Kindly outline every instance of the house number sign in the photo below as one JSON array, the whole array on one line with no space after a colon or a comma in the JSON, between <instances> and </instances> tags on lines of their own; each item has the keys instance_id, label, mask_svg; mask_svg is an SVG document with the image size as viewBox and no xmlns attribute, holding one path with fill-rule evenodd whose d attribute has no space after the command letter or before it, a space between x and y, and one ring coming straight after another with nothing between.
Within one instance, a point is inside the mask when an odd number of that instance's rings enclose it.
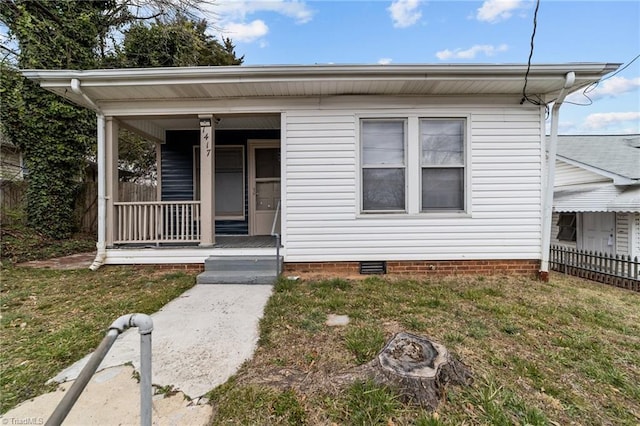
<instances>
[{"instance_id":1,"label":"house number sign","mask_svg":"<svg viewBox=\"0 0 640 426\"><path fill-rule=\"evenodd\" d=\"M201 141L204 141L204 146L206 157L210 157L211 153L211 138L212 134L211 119L200 119L201 137Z\"/></svg>"}]
</instances>

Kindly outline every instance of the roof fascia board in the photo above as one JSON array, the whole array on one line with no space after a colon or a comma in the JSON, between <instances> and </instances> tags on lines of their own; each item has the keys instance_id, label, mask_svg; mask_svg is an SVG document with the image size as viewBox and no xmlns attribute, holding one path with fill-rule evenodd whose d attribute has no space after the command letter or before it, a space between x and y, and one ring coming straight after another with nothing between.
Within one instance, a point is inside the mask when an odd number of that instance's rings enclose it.
<instances>
[{"instance_id":1,"label":"roof fascia board","mask_svg":"<svg viewBox=\"0 0 640 426\"><path fill-rule=\"evenodd\" d=\"M338 95L334 96L269 97L265 98L223 98L159 100L144 100L136 101L120 100L100 102L100 107L107 115L128 116L178 115L204 114L211 110L240 113L280 113L290 109L307 110L314 110L327 108L350 109L370 108L372 104L384 102L383 110L390 112L402 108L408 108L421 114L432 114L437 111L442 112L443 107L468 111L469 106L478 106L490 103L494 106L507 108L514 103L514 96L508 96L435 96L430 97L420 96L360 95ZM425 101L428 97L430 106L425 106ZM535 106L530 106L526 108L535 109L540 108Z\"/></svg>"},{"instance_id":2,"label":"roof fascia board","mask_svg":"<svg viewBox=\"0 0 640 426\"><path fill-rule=\"evenodd\" d=\"M579 167L590 172L595 173L613 180L614 185L634 185L640 183L640 181L635 179L631 179L613 172L598 168L569 158L558 154L557 159L566 163L574 166Z\"/></svg>"},{"instance_id":3,"label":"roof fascia board","mask_svg":"<svg viewBox=\"0 0 640 426\"><path fill-rule=\"evenodd\" d=\"M522 79L527 65L502 64L490 65L456 64L452 65L362 65L358 66L340 65L294 66L232 66L210 67L157 68L79 70L22 70L23 75L30 79L42 81L68 80L72 78L80 79L85 86L94 81L99 81L103 84L114 84L119 80L158 80L165 84L169 81L210 82L214 80L237 81L267 81L293 79L297 80L325 78L330 79L360 79L364 78L381 79L421 79L448 80L481 78L499 80L511 77ZM530 78L564 78L565 72L574 71L579 79L596 79L618 68L620 64L598 63L576 63L572 64L531 65Z\"/></svg>"},{"instance_id":4,"label":"roof fascia board","mask_svg":"<svg viewBox=\"0 0 640 426\"><path fill-rule=\"evenodd\" d=\"M287 83L359 81L365 80L386 83L390 82L429 81L435 82L456 81L464 82L475 81L493 82L522 80L527 68L522 64L460 64L438 65L421 64L423 65L324 65L302 66L234 66L132 69L63 70L21 70L24 76L39 83L43 88L57 93L83 106L87 106L84 100L73 96L71 88L71 80L78 80L84 89L99 88L111 88L137 86L185 85L210 84L251 83L260 84ZM598 80L603 76L618 68L619 64L599 63L567 63L569 64L532 65L529 75L530 82L558 82L539 94L544 100L562 87L567 72L574 71L577 76L574 86L569 88L570 92ZM92 99L95 104L101 105L101 99ZM514 94L505 92L493 95ZM462 92L450 95L466 95Z\"/></svg>"}]
</instances>

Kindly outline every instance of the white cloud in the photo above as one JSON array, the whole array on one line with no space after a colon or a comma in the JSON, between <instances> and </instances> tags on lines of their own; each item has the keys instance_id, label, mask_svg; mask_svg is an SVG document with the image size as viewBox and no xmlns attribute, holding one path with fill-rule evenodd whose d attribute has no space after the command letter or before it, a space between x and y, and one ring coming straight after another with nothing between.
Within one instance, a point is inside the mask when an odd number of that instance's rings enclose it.
<instances>
[{"instance_id":1,"label":"white cloud","mask_svg":"<svg viewBox=\"0 0 640 426\"><path fill-rule=\"evenodd\" d=\"M559 128L558 133L561 134L571 134L575 131L576 127L576 123L573 121L562 121L562 119L559 123ZM550 134L550 126L551 122L548 118L545 122L545 126L546 134Z\"/></svg>"},{"instance_id":2,"label":"white cloud","mask_svg":"<svg viewBox=\"0 0 640 426\"><path fill-rule=\"evenodd\" d=\"M615 76L604 81L594 88L583 89L573 93L567 97L566 102L584 105L589 105L594 101L606 98L615 98L626 94L632 92L640 90L640 77L630 79Z\"/></svg>"},{"instance_id":3,"label":"white cloud","mask_svg":"<svg viewBox=\"0 0 640 426\"><path fill-rule=\"evenodd\" d=\"M211 7L213 13L221 18L224 25L224 21L245 21L248 15L260 12L274 12L293 19L300 24L308 23L313 17L313 12L304 1L292 0L256 0L252 1L234 0L221 0L213 3Z\"/></svg>"},{"instance_id":4,"label":"white cloud","mask_svg":"<svg viewBox=\"0 0 640 426\"><path fill-rule=\"evenodd\" d=\"M633 126L638 127L640 122L640 112L612 112L608 113L595 113L587 116L584 121L584 126L591 130L604 130L613 127L619 127L632 128Z\"/></svg>"},{"instance_id":5,"label":"white cloud","mask_svg":"<svg viewBox=\"0 0 640 426\"><path fill-rule=\"evenodd\" d=\"M493 23L508 19L513 15L513 11L523 7L523 0L485 0L481 7L477 11L476 17L479 21L483 21Z\"/></svg>"},{"instance_id":6,"label":"white cloud","mask_svg":"<svg viewBox=\"0 0 640 426\"><path fill-rule=\"evenodd\" d=\"M392 59L390 58L382 58L378 60L378 64L385 65L387 65L391 63L392 61Z\"/></svg>"},{"instance_id":7,"label":"white cloud","mask_svg":"<svg viewBox=\"0 0 640 426\"><path fill-rule=\"evenodd\" d=\"M263 20L255 20L249 23L226 23L224 29L222 32L225 37L229 37L235 42L252 42L258 40L263 37L268 33L269 29Z\"/></svg>"},{"instance_id":8,"label":"white cloud","mask_svg":"<svg viewBox=\"0 0 640 426\"><path fill-rule=\"evenodd\" d=\"M303 24L312 20L314 12L310 9L304 1L296 0L220 0L208 4L209 13L217 17L216 32L225 37L231 38L233 42L242 42L249 43L258 41L262 48L269 44L262 38L268 34L269 28L264 19L255 19L249 22L249 17L255 13L269 12L279 14L292 19L299 24Z\"/></svg>"},{"instance_id":9,"label":"white cloud","mask_svg":"<svg viewBox=\"0 0 640 426\"><path fill-rule=\"evenodd\" d=\"M394 0L390 6L387 9L390 13L393 22L393 26L397 28L405 28L414 25L421 18L422 14L418 8L421 0Z\"/></svg>"},{"instance_id":10,"label":"white cloud","mask_svg":"<svg viewBox=\"0 0 640 426\"><path fill-rule=\"evenodd\" d=\"M472 59L481 53L487 56L493 56L500 52L508 51L508 45L502 43L500 46L486 45L475 45L470 48L465 50L459 49L451 50L447 49L436 52L436 57L441 60L456 59Z\"/></svg>"},{"instance_id":11,"label":"white cloud","mask_svg":"<svg viewBox=\"0 0 640 426\"><path fill-rule=\"evenodd\" d=\"M640 88L640 77L630 79L615 76L604 81L593 90L587 94L590 98L594 99L609 97L615 97L636 90Z\"/></svg>"}]
</instances>

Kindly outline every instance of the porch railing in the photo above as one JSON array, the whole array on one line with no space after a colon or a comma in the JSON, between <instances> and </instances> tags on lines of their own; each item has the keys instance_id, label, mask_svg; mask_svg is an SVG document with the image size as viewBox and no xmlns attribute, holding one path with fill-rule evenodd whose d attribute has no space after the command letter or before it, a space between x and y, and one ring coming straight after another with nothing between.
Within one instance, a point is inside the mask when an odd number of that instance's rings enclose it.
<instances>
[{"instance_id":1,"label":"porch railing","mask_svg":"<svg viewBox=\"0 0 640 426\"><path fill-rule=\"evenodd\" d=\"M201 238L200 209L200 201L153 201L149 202L122 202L114 203L115 213L114 212L115 226L114 244L130 243L152 243L199 242Z\"/></svg>"},{"instance_id":2,"label":"porch railing","mask_svg":"<svg viewBox=\"0 0 640 426\"><path fill-rule=\"evenodd\" d=\"M560 246L552 246L550 256L550 266L552 270L636 291L640 291L640 263L637 257L615 255L604 253L580 250L572 248Z\"/></svg>"}]
</instances>

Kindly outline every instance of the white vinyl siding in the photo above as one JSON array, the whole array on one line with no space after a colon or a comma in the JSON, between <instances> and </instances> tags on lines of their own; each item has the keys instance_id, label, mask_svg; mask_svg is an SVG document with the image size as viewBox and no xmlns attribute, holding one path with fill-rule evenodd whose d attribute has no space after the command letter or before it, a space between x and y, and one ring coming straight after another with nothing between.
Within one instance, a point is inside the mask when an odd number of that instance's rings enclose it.
<instances>
[{"instance_id":1,"label":"white vinyl siding","mask_svg":"<svg viewBox=\"0 0 640 426\"><path fill-rule=\"evenodd\" d=\"M628 256L631 252L631 245L630 234L632 226L633 214L629 213L616 213L616 223L615 227L616 231L616 237L615 239L616 245L615 255Z\"/></svg>"},{"instance_id":2,"label":"white vinyl siding","mask_svg":"<svg viewBox=\"0 0 640 426\"><path fill-rule=\"evenodd\" d=\"M438 104L420 106L413 98L410 105L396 101L386 109L384 97L365 102L329 103L320 108L286 110L282 128L284 187L283 215L285 262L388 260L540 259L541 234L542 140L542 110L518 106L457 101L455 105ZM359 122L366 117L413 117L417 119L428 117L467 117L467 214L436 214L420 213L419 188L408 188L407 193L415 192L417 199L408 213L399 215L360 215L360 181ZM408 162L420 155L417 150L407 152Z\"/></svg>"},{"instance_id":3,"label":"white vinyl siding","mask_svg":"<svg viewBox=\"0 0 640 426\"><path fill-rule=\"evenodd\" d=\"M630 255L634 258L636 257L640 258L640 213L633 213L631 220L631 235L630 239L631 239L630 249L631 249Z\"/></svg>"},{"instance_id":4,"label":"white vinyl siding","mask_svg":"<svg viewBox=\"0 0 640 426\"><path fill-rule=\"evenodd\" d=\"M604 182L609 182L611 179L586 170L560 160L556 160L556 166L554 184L556 188L573 185Z\"/></svg>"}]
</instances>

